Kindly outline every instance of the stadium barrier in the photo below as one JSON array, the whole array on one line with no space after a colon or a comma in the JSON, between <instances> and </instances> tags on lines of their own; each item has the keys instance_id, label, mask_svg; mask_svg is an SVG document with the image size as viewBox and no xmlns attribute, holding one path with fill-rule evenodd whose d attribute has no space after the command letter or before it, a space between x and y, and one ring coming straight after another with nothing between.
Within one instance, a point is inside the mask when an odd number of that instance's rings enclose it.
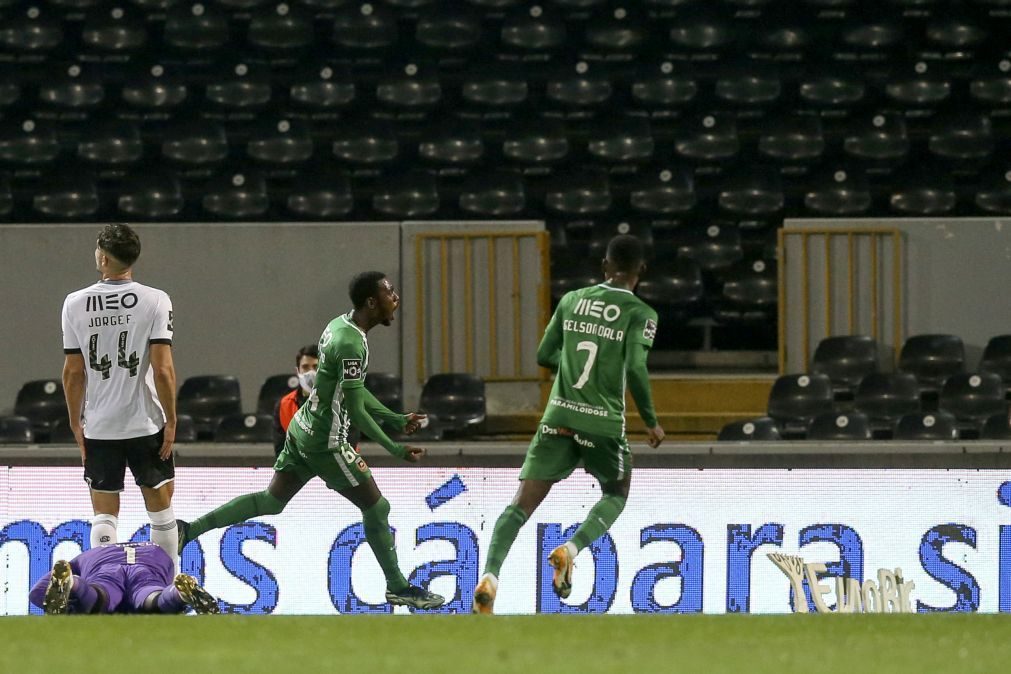
<instances>
[{"instance_id":1,"label":"stadium barrier","mask_svg":"<svg viewBox=\"0 0 1011 674\"><path fill-rule=\"evenodd\" d=\"M614 528L577 559L572 596L562 602L553 593L546 555L573 531L600 493L593 480L580 470L558 486L522 530L502 571L497 611L504 613L558 612L563 613L784 613L795 609L791 581L767 555L771 552L799 556L807 563L824 565L824 586L834 588L833 577L877 580L878 569L901 569L902 578L916 584L908 603L917 612L957 611L1011 612L1011 454L1000 443L918 444L893 443L675 444L657 453L638 448L631 498ZM283 513L208 533L185 549L181 565L220 597L225 612L291 614L388 613L381 572L364 539L358 511L313 480ZM402 568L415 581L447 596L446 612L466 612L483 564L494 521L514 494L523 445L495 443L455 446L434 444L426 467L392 467L370 448L364 452L388 500ZM41 447L0 450L7 469L0 473L0 615L26 614L28 589L58 558L74 556L88 543L90 504L72 448L65 447L26 465L18 459ZM269 447L183 447L175 496L175 512L185 520L198 516L240 494L266 487L271 472L261 466L196 466L202 462L268 462ZM145 539L146 517L139 494L127 488L118 530L122 539ZM810 611L817 610L806 577L802 584ZM819 598L831 609L837 601L831 592Z\"/></svg>"}]
</instances>

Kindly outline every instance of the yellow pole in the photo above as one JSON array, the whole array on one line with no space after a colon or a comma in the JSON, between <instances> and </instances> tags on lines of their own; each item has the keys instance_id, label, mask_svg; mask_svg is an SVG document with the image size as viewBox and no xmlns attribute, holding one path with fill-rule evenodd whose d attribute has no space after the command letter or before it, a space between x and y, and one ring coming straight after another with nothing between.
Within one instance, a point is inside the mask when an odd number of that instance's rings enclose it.
<instances>
[{"instance_id":1,"label":"yellow pole","mask_svg":"<svg viewBox=\"0 0 1011 674\"><path fill-rule=\"evenodd\" d=\"M441 304L440 311L442 332L440 339L442 358L442 373L451 371L450 360L450 331L449 308L449 286L448 281L449 265L446 236L440 236L440 290Z\"/></svg>"},{"instance_id":2,"label":"yellow pole","mask_svg":"<svg viewBox=\"0 0 1011 674\"><path fill-rule=\"evenodd\" d=\"M787 304L785 244L787 231L781 227L777 233L777 258L778 262L777 271L778 313L778 327L779 373L784 374L786 365L786 338Z\"/></svg>"},{"instance_id":3,"label":"yellow pole","mask_svg":"<svg viewBox=\"0 0 1011 674\"><path fill-rule=\"evenodd\" d=\"M854 237L852 232L847 234L848 252L848 286L849 290L848 323L848 331L850 335L855 334L856 294L855 252L854 247Z\"/></svg>"},{"instance_id":4,"label":"yellow pole","mask_svg":"<svg viewBox=\"0 0 1011 674\"><path fill-rule=\"evenodd\" d=\"M498 376L498 345L497 341L498 335L496 297L497 293L496 274L496 239L488 236L488 269L489 303L490 349L490 373L493 378Z\"/></svg>"},{"instance_id":5,"label":"yellow pole","mask_svg":"<svg viewBox=\"0 0 1011 674\"><path fill-rule=\"evenodd\" d=\"M473 238L467 237L463 241L465 255L464 304L464 311L466 366L467 372L474 372L474 353L473 336L474 328L472 289L473 280L472 259Z\"/></svg>"},{"instance_id":6,"label":"yellow pole","mask_svg":"<svg viewBox=\"0 0 1011 674\"><path fill-rule=\"evenodd\" d=\"M426 243L426 236L418 235L415 242L416 260L416 280L415 285L417 312L416 328L417 358L417 366L419 382L424 382L426 378L425 324L425 307L424 300L426 293L423 269L423 249Z\"/></svg>"},{"instance_id":7,"label":"yellow pole","mask_svg":"<svg viewBox=\"0 0 1011 674\"><path fill-rule=\"evenodd\" d=\"M513 346L514 368L512 373L516 376L520 376L522 366L521 319L521 306L520 295L521 291L520 274L520 261L519 257L520 241L518 236L512 236L512 280L513 330Z\"/></svg>"},{"instance_id":8,"label":"yellow pole","mask_svg":"<svg viewBox=\"0 0 1011 674\"><path fill-rule=\"evenodd\" d=\"M802 320L803 334L803 367L806 371L809 361L810 319L810 290L809 267L808 232L802 232L802 302L803 316Z\"/></svg>"}]
</instances>

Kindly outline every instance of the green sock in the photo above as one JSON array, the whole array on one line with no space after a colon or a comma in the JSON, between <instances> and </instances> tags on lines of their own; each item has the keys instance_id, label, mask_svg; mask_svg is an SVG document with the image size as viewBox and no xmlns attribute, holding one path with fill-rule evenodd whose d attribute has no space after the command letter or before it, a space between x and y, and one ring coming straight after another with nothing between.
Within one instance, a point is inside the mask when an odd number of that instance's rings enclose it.
<instances>
[{"instance_id":1,"label":"green sock","mask_svg":"<svg viewBox=\"0 0 1011 674\"><path fill-rule=\"evenodd\" d=\"M591 509L585 520L578 528L570 540L578 550L582 550L603 535L613 524L621 513L625 505L626 499L619 495L605 494Z\"/></svg>"},{"instance_id":2,"label":"green sock","mask_svg":"<svg viewBox=\"0 0 1011 674\"><path fill-rule=\"evenodd\" d=\"M371 507L362 511L363 517L363 524L367 540L379 563L386 577L387 589L392 592L397 592L406 588L408 584L399 567L394 540L388 521L388 517L390 510L390 504L383 496Z\"/></svg>"},{"instance_id":3,"label":"green sock","mask_svg":"<svg viewBox=\"0 0 1011 674\"><path fill-rule=\"evenodd\" d=\"M496 522L493 532L484 572L492 574L497 578L501 567L519 531L528 518L523 510L513 505L509 505L502 513Z\"/></svg>"},{"instance_id":4,"label":"green sock","mask_svg":"<svg viewBox=\"0 0 1011 674\"><path fill-rule=\"evenodd\" d=\"M195 539L207 531L242 522L257 516L278 514L282 512L286 504L271 495L267 490L240 496L197 519L189 523L186 536L187 542Z\"/></svg>"}]
</instances>

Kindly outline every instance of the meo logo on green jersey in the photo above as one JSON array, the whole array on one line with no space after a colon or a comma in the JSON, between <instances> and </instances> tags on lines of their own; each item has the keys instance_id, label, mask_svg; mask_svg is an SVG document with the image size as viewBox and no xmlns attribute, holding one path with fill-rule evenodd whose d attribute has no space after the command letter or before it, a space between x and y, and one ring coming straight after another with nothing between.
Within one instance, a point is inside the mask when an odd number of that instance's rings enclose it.
<instances>
[{"instance_id":1,"label":"meo logo on green jersey","mask_svg":"<svg viewBox=\"0 0 1011 674\"><path fill-rule=\"evenodd\" d=\"M598 318L604 318L607 322L612 322L618 319L621 314L621 309L617 305L607 304L601 300L594 300L583 298L576 305L572 312L577 315L583 315Z\"/></svg>"},{"instance_id":2,"label":"meo logo on green jersey","mask_svg":"<svg viewBox=\"0 0 1011 674\"><path fill-rule=\"evenodd\" d=\"M343 380L354 380L361 379L363 375L362 360L360 359L343 359Z\"/></svg>"}]
</instances>

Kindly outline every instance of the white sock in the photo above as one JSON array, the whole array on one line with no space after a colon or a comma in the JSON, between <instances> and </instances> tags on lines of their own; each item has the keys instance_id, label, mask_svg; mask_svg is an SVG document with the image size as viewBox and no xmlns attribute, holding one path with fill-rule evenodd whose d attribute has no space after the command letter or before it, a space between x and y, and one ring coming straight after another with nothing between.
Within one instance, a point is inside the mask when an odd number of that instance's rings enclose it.
<instances>
[{"instance_id":1,"label":"white sock","mask_svg":"<svg viewBox=\"0 0 1011 674\"><path fill-rule=\"evenodd\" d=\"M579 554L579 550L573 542L568 541L564 544L570 554L570 558L574 560Z\"/></svg>"},{"instance_id":2,"label":"white sock","mask_svg":"<svg viewBox=\"0 0 1011 674\"><path fill-rule=\"evenodd\" d=\"M171 505L164 510L157 512L147 512L151 523L150 540L165 551L173 561L177 571L179 567L178 550L178 531L173 509Z\"/></svg>"},{"instance_id":3,"label":"white sock","mask_svg":"<svg viewBox=\"0 0 1011 674\"><path fill-rule=\"evenodd\" d=\"M117 536L118 517L108 514L95 514L91 520L90 543L92 548L98 547L102 545L115 543L118 541Z\"/></svg>"}]
</instances>

